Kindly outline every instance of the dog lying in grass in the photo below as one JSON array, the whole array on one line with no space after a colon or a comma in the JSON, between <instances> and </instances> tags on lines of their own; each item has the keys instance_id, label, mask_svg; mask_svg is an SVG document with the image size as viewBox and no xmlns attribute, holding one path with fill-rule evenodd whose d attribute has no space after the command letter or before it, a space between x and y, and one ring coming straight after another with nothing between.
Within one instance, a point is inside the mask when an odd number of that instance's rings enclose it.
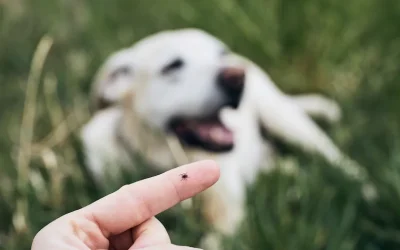
<instances>
[{"instance_id":1,"label":"dog lying in grass","mask_svg":"<svg viewBox=\"0 0 400 250\"><path fill-rule=\"evenodd\" d=\"M280 91L266 73L250 60L234 53L220 40L201 30L195 29L166 30L147 37L130 47L122 49L109 57L99 70L93 85L92 99L95 109L93 117L84 127L81 134L86 156L87 164L97 183L101 185L106 171L115 171L108 164L123 166L130 172L135 168L130 161L132 155L138 153L152 166L162 171L190 162L205 159L213 159L219 164L221 172L220 180L212 187L202 194L202 211L205 219L216 229L216 233L211 232L202 240L202 246L206 249L219 249L220 239L219 234L230 236L236 232L245 213L244 208L246 186L252 185L260 172L271 169L274 165L274 149L272 144L262 136L261 128L286 143L300 148L309 154L318 154L334 165L339 165L343 162L351 162L316 124L312 118L317 117L323 118L329 122L337 122L340 118L340 109L334 101L317 94L290 96ZM362 175L361 169L352 164L345 170L354 177Z\"/></svg>"}]
</instances>

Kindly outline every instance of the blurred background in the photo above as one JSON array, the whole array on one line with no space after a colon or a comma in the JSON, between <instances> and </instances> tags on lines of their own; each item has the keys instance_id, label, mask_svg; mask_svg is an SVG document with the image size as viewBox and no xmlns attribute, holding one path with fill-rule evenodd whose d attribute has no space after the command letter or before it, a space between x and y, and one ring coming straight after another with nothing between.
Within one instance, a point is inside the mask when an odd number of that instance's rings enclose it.
<instances>
[{"instance_id":1,"label":"blurred background","mask_svg":"<svg viewBox=\"0 0 400 250\"><path fill-rule=\"evenodd\" d=\"M202 28L226 42L234 50L248 57L265 69L280 88L290 94L314 92L322 93L338 101L344 110L341 123L324 128L344 152L367 168L378 188L379 198L376 202L365 202L357 186L319 159L310 157L288 147L277 162L285 168L260 177L255 186L248 190L248 218L235 240L227 240L227 249L331 250L346 249L400 249L400 96L400 0L304 0L300 1L284 0L191 0L86 0L0 0L0 249L30 249L31 240L40 228L61 215L81 207L132 180L122 180L105 191L96 190L84 167L78 135L80 126L89 119L88 92L94 73L109 54L146 36L165 29L192 27ZM158 216L169 231L174 243L195 246L206 229L196 211L187 211L178 206Z\"/></svg>"}]
</instances>

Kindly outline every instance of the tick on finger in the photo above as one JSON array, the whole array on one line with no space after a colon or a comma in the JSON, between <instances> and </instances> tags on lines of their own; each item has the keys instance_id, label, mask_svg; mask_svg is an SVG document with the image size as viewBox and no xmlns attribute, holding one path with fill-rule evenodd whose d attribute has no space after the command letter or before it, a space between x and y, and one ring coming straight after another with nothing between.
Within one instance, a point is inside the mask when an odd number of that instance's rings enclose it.
<instances>
[{"instance_id":1,"label":"tick on finger","mask_svg":"<svg viewBox=\"0 0 400 250\"><path fill-rule=\"evenodd\" d=\"M188 179L189 177L187 173L182 173L181 175L180 173L181 179L181 181L184 180Z\"/></svg>"}]
</instances>

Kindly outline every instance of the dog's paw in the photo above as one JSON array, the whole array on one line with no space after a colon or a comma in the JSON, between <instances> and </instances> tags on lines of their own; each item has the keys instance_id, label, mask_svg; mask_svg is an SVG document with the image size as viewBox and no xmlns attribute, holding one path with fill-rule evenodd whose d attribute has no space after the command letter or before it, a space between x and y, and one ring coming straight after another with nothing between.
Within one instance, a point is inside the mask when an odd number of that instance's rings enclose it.
<instances>
[{"instance_id":1,"label":"dog's paw","mask_svg":"<svg viewBox=\"0 0 400 250\"><path fill-rule=\"evenodd\" d=\"M332 100L327 100L324 106L325 106L325 118L328 122L333 123L339 122L341 120L342 116L342 111L339 105L336 101Z\"/></svg>"},{"instance_id":2,"label":"dog's paw","mask_svg":"<svg viewBox=\"0 0 400 250\"><path fill-rule=\"evenodd\" d=\"M335 123L342 119L342 112L341 108L337 102L332 99L326 97L318 94L310 94L306 95L291 96L291 99L296 105L306 113L312 117L324 119L326 121L330 123Z\"/></svg>"}]
</instances>

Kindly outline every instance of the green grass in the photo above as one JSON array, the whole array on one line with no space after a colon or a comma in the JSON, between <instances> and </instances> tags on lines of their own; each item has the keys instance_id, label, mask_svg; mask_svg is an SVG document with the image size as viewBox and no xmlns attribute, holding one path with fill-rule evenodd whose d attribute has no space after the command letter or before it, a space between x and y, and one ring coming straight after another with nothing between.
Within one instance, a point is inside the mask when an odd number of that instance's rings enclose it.
<instances>
[{"instance_id":1,"label":"green grass","mask_svg":"<svg viewBox=\"0 0 400 250\"><path fill-rule=\"evenodd\" d=\"M32 238L39 229L57 217L87 204L122 185L136 179L122 179L103 191L95 189L84 167L77 133L79 128L88 118L87 94L95 71L110 53L155 32L171 28L196 27L201 28L221 38L236 51L252 59L268 72L281 89L289 93L320 92L333 98L342 104L344 116L339 124L326 128L328 132L341 149L368 169L379 191L379 200L373 204L363 201L357 185L319 159L312 158L292 149L280 157L279 164L295 167L295 173L289 174L278 171L260 177L256 185L248 190L248 216L236 240L227 239L227 249L328 250L364 249L371 250L400 248L400 118L400 69L400 2L396 0L306 0L300 1L278 0L191 0L117 0L113 1L41 0L0 1L0 211L0 249L29 249ZM196 211L185 211L179 206L158 216L169 230L174 244L195 245L204 231L208 229ZM34 53L40 41L46 35L51 38L52 44L39 79L28 85ZM34 117L27 119L21 131L22 116L36 109ZM26 90L32 99L24 111ZM32 129L32 140L28 134Z\"/></svg>"}]
</instances>

